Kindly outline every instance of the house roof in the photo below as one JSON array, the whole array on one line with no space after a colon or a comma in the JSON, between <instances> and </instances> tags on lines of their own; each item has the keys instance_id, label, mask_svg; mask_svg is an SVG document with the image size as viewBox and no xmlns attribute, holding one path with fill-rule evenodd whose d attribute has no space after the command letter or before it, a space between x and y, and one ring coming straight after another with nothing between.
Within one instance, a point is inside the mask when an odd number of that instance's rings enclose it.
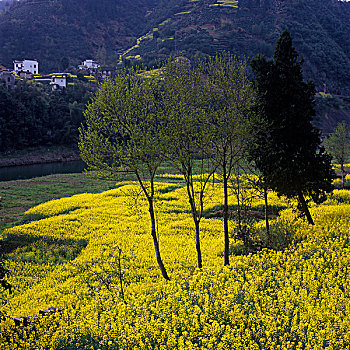
<instances>
[{"instance_id":1,"label":"house roof","mask_svg":"<svg viewBox=\"0 0 350 350\"><path fill-rule=\"evenodd\" d=\"M37 62L38 64L38 60L34 59L26 59L22 60L14 60L13 63L23 63L24 61L28 61Z\"/></svg>"},{"instance_id":2,"label":"house roof","mask_svg":"<svg viewBox=\"0 0 350 350\"><path fill-rule=\"evenodd\" d=\"M67 80L67 76L63 75L64 76L56 76L54 75L50 78L53 80L57 80L55 79L60 80L64 79Z\"/></svg>"},{"instance_id":3,"label":"house roof","mask_svg":"<svg viewBox=\"0 0 350 350\"><path fill-rule=\"evenodd\" d=\"M15 76L11 71L7 70L3 70L1 71L0 72L0 76L6 76L4 77L13 76L11 77L15 78Z\"/></svg>"}]
</instances>

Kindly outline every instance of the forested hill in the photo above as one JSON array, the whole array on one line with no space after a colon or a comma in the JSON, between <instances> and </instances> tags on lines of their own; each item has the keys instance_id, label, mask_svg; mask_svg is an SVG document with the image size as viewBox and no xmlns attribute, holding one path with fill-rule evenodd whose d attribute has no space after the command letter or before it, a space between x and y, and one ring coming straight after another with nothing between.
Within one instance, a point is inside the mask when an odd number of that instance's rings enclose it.
<instances>
[{"instance_id":1,"label":"forested hill","mask_svg":"<svg viewBox=\"0 0 350 350\"><path fill-rule=\"evenodd\" d=\"M295 47L305 60L304 69L306 77L316 81L318 90L322 89L325 82L328 90L333 93L350 93L350 72L348 68L350 63L350 3L328 0L241 0L237 2L233 0L218 0L182 1L178 0L177 3L182 3L181 7L174 10L167 18L157 15L155 10L155 18L159 18L158 22L154 24L152 39L142 40L136 48L126 54L130 55L153 56L155 51L159 57L164 57L174 52L175 48L188 57L200 56L204 54L214 55L217 50L230 50L238 55L255 56L258 52L271 56L277 39L283 29L288 28L292 34Z\"/></svg>"},{"instance_id":2,"label":"forested hill","mask_svg":"<svg viewBox=\"0 0 350 350\"><path fill-rule=\"evenodd\" d=\"M63 57L68 57L72 65L80 64L86 58L97 58L104 60L108 57L116 56L116 51L124 48L135 40L144 30L146 12L151 9L156 0L21 0L12 4L10 10L0 16L0 62L10 67L13 59L34 58L39 59L39 67L42 72L54 71L60 69L60 62Z\"/></svg>"},{"instance_id":3,"label":"forested hill","mask_svg":"<svg viewBox=\"0 0 350 350\"><path fill-rule=\"evenodd\" d=\"M7 11L9 8L11 4L14 0L0 0L0 12L5 11Z\"/></svg>"},{"instance_id":4,"label":"forested hill","mask_svg":"<svg viewBox=\"0 0 350 350\"><path fill-rule=\"evenodd\" d=\"M120 59L126 64L135 62L150 65L179 51L189 58L212 55L221 50L228 50L240 55L253 56L260 52L270 56L277 39L283 29L288 28L292 33L295 47L305 59L304 69L306 77L316 81L318 90L323 90L323 83L331 93L350 94L350 2L342 2L335 0L238 0L191 0L22 0L13 4L10 10L0 16L0 62L10 66L13 59L36 58L40 61L41 70L52 71L60 68L61 59L66 56L74 66L86 58L95 58L105 64L117 64Z\"/></svg>"}]
</instances>

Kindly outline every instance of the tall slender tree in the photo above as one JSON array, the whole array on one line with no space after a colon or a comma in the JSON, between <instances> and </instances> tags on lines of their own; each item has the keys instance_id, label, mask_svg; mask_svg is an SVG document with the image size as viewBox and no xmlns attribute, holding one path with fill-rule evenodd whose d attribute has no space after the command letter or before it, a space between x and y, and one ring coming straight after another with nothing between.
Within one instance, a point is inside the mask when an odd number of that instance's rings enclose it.
<instances>
[{"instance_id":1,"label":"tall slender tree","mask_svg":"<svg viewBox=\"0 0 350 350\"><path fill-rule=\"evenodd\" d=\"M113 81L107 80L103 83L85 112L86 126L80 129L80 139L79 146L82 158L91 170L108 173L113 175L121 171L128 171L134 173L148 202L151 227L151 235L153 239L156 258L163 277L169 281L169 277L161 257L157 229L154 204L155 198L155 185L154 181L157 170L164 159L166 147L162 124L157 102L157 96L159 92L159 84L155 81L142 80L135 74L123 74Z\"/></svg>"},{"instance_id":2,"label":"tall slender tree","mask_svg":"<svg viewBox=\"0 0 350 350\"><path fill-rule=\"evenodd\" d=\"M315 88L313 82L303 82L302 67L303 61L298 59L298 54L292 45L292 37L288 30L284 30L277 42L272 61L268 61L265 57L258 56L252 60L251 66L255 75L255 80L258 93L259 109L269 127L256 138L250 149L250 153L262 175L262 180L266 187L276 191L279 195L283 195L297 200L299 210L307 219L310 224L314 223L308 207L307 198L311 198L319 204L325 197L325 193L332 190L332 180L334 176L331 166L331 159L321 146L320 132L312 124L312 119L315 114L314 105Z\"/></svg>"},{"instance_id":3,"label":"tall slender tree","mask_svg":"<svg viewBox=\"0 0 350 350\"><path fill-rule=\"evenodd\" d=\"M230 179L236 170L240 169L240 164L245 157L246 145L250 138L249 128L250 130L249 116L254 99L254 93L251 83L248 78L246 61L238 59L230 54L225 53L216 57L208 61L206 72L209 88L208 93L210 97L210 116L215 136L212 140L213 153L216 159L218 172L220 172L223 184L223 219L224 241L224 265L229 265L229 214L228 210L229 206L229 185Z\"/></svg>"},{"instance_id":4,"label":"tall slender tree","mask_svg":"<svg viewBox=\"0 0 350 350\"><path fill-rule=\"evenodd\" d=\"M206 192L208 188L209 182L215 171L215 164L213 161L211 143L213 135L207 115L207 107L209 103L205 79L203 79L201 64L190 66L182 62L175 62L169 61L164 68L163 93L162 104L166 118L168 145L167 153L171 161L174 165L182 174L186 185L186 189L195 228L195 236L198 268L203 267L200 234L200 223L203 217ZM194 173L196 168L197 174Z\"/></svg>"}]
</instances>

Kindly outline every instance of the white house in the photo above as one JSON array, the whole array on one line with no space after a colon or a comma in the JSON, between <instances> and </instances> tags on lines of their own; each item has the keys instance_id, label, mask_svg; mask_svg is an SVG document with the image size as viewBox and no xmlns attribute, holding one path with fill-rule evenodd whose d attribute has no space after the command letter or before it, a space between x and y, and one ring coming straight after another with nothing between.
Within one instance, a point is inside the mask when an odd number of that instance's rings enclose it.
<instances>
[{"instance_id":1,"label":"white house","mask_svg":"<svg viewBox=\"0 0 350 350\"><path fill-rule=\"evenodd\" d=\"M16 60L12 63L14 63L14 71L17 73L21 71L26 72L27 72L34 74L38 74L39 71L38 66L38 61L34 60L26 60L20 61Z\"/></svg>"},{"instance_id":2,"label":"white house","mask_svg":"<svg viewBox=\"0 0 350 350\"><path fill-rule=\"evenodd\" d=\"M61 74L63 75L52 75L50 85L52 86L52 90L62 89L67 87L67 75L65 74Z\"/></svg>"},{"instance_id":3,"label":"white house","mask_svg":"<svg viewBox=\"0 0 350 350\"><path fill-rule=\"evenodd\" d=\"M78 68L81 69L89 70L92 69L98 69L100 67L99 63L91 59L90 59L83 61L82 65L79 65Z\"/></svg>"}]
</instances>

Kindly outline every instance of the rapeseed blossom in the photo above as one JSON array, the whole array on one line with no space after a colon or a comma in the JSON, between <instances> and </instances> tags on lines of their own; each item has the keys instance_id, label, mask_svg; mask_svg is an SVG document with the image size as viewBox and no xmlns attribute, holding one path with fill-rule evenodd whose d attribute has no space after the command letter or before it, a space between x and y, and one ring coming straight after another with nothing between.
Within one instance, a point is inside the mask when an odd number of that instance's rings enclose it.
<instances>
[{"instance_id":1,"label":"rapeseed blossom","mask_svg":"<svg viewBox=\"0 0 350 350\"><path fill-rule=\"evenodd\" d=\"M223 246L222 221L218 218L204 218L201 225L203 269L197 268L193 222L191 218L184 184L158 182L156 206L158 231L162 256L171 278L170 283L163 280L159 273L149 232L146 201L138 193L138 185L133 182L118 183L115 189L99 194L82 194L47 202L28 210L27 214L33 221L7 230L2 234L30 238L33 243L10 254L7 265L11 273L9 282L15 287L4 308L9 318L1 324L0 343L1 349L168 349L285 349L350 349L350 247L350 196L346 190L335 190L325 204L310 208L316 224L311 226L297 216L287 201L270 192L268 201L273 205L286 208L271 225L289 225L293 226L295 240L286 251L263 250L255 254L232 256L230 266L223 267ZM64 309L64 313L42 317L25 328L12 328L12 317L34 315L52 305ZM209 210L221 204L222 187L216 183L209 187L204 210ZM263 199L256 197L252 205L257 208L263 204ZM175 176L168 174L159 179L181 180ZM234 204L235 197L232 193L229 202ZM232 239L231 246L241 244ZM122 286L126 295L121 295Z\"/></svg>"}]
</instances>

